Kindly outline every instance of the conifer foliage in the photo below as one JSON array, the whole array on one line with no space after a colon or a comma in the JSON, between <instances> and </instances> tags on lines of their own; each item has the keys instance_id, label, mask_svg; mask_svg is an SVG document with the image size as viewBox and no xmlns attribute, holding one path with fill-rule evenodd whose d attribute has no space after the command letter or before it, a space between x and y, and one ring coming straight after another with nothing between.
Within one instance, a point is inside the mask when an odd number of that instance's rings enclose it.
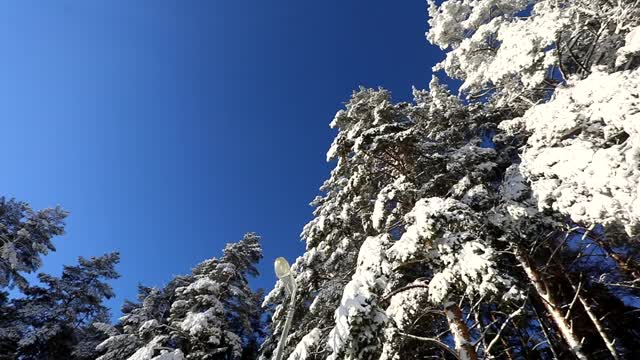
<instances>
[{"instance_id":1,"label":"conifer foliage","mask_svg":"<svg viewBox=\"0 0 640 360\"><path fill-rule=\"evenodd\" d=\"M255 265L262 257L262 249L259 241L260 237L253 233L248 233L239 242L227 244L221 257L208 259L197 265L189 276L180 276L173 279L162 289L139 287L139 301L135 303L127 302L122 310L124 314L115 328L102 323L101 329L110 336L96 347L102 354L97 360L127 359L131 360L230 359L257 359L258 343L261 339L263 329L260 306L261 292L255 292L248 286L248 277L259 275Z\"/></svg>"},{"instance_id":2,"label":"conifer foliage","mask_svg":"<svg viewBox=\"0 0 640 360\"><path fill-rule=\"evenodd\" d=\"M301 295L297 304L295 325L285 342L285 359L404 359L423 358L470 359L601 359L637 358L640 341L638 242L640 207L640 114L638 98L640 54L640 5L637 1L561 0L508 1L492 0L429 0L428 41L445 51L445 59L433 69L462 82L457 97L435 76L427 90L415 90L412 103L394 103L388 90L359 89L330 124L339 131L326 157L336 164L315 202L315 217L302 231L307 250L293 265ZM280 281L266 299L264 306L273 307L271 334L261 347L264 360L271 357L284 322L284 286Z\"/></svg>"},{"instance_id":3,"label":"conifer foliage","mask_svg":"<svg viewBox=\"0 0 640 360\"><path fill-rule=\"evenodd\" d=\"M109 313L103 301L114 296L113 290L105 281L119 277L114 267L119 261L119 256L116 252L104 256L87 259L81 257L77 266L65 266L61 278L45 274L39 274L40 285L29 286L23 289L24 296L13 300L8 304L3 304L1 320L2 331L0 339L6 351L5 359L94 359L97 354L94 348L104 337L93 328L94 323L109 321Z\"/></svg>"},{"instance_id":4,"label":"conifer foliage","mask_svg":"<svg viewBox=\"0 0 640 360\"><path fill-rule=\"evenodd\" d=\"M22 275L24 273L31 273L37 270L41 265L41 256L46 254L50 251L56 251L51 239L64 233L64 223L67 213L59 207L51 208L38 211L34 211L27 203L0 197L0 289L16 285L21 288L27 287L28 283Z\"/></svg>"}]
</instances>

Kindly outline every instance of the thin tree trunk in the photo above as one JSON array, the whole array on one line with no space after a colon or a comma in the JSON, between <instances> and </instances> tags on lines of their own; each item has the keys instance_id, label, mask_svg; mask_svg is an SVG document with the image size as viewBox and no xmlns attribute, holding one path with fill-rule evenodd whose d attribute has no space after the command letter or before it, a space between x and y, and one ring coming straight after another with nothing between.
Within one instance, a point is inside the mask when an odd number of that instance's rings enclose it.
<instances>
[{"instance_id":1,"label":"thin tree trunk","mask_svg":"<svg viewBox=\"0 0 640 360\"><path fill-rule=\"evenodd\" d=\"M582 350L582 345L580 341L567 320L561 312L560 307L551 296L547 285L543 278L531 264L527 255L516 249L516 257L529 279L552 319L565 341L569 346L573 354L580 360L586 360L588 359Z\"/></svg>"},{"instance_id":2,"label":"thin tree trunk","mask_svg":"<svg viewBox=\"0 0 640 360\"><path fill-rule=\"evenodd\" d=\"M505 321L501 327L499 328L495 338L491 342L488 346L485 346L485 351L488 353L495 344L496 341L500 341L504 347L503 351L509 360L514 360L510 352L511 347L506 340L502 337L501 333L508 324L508 322L512 321L513 316L509 316ZM492 314L492 319L494 322L497 320L494 314ZM522 310L517 310L519 314Z\"/></svg>"},{"instance_id":3,"label":"thin tree trunk","mask_svg":"<svg viewBox=\"0 0 640 360\"><path fill-rule=\"evenodd\" d=\"M546 326L540 316L536 308L536 304L532 303L531 306L536 317L537 318L547 343L552 354L554 360L558 360L559 359L553 343L546 329Z\"/></svg>"},{"instance_id":4,"label":"thin tree trunk","mask_svg":"<svg viewBox=\"0 0 640 360\"><path fill-rule=\"evenodd\" d=\"M453 336L456 350L461 360L477 360L478 358L474 346L471 341L468 327L464 322L462 318L462 313L458 305L452 301L444 305L444 310L449 326L451 333Z\"/></svg>"},{"instance_id":5,"label":"thin tree trunk","mask_svg":"<svg viewBox=\"0 0 640 360\"><path fill-rule=\"evenodd\" d=\"M587 300L584 296L580 295L581 288L580 284L576 287L570 277L567 275L566 271L563 266L562 269L565 277L575 292L578 299L582 305L584 309L606 346L612 356L615 360L619 359L613 340L611 340L607 333L603 324L593 312L592 309Z\"/></svg>"},{"instance_id":6,"label":"thin tree trunk","mask_svg":"<svg viewBox=\"0 0 640 360\"><path fill-rule=\"evenodd\" d=\"M617 360L619 359L614 343L607 335L603 325L591 309L591 307L586 300L582 295L578 295L578 298L585 310L585 311L593 323L608 349L612 356Z\"/></svg>"},{"instance_id":7,"label":"thin tree trunk","mask_svg":"<svg viewBox=\"0 0 640 360\"><path fill-rule=\"evenodd\" d=\"M482 337L481 335L482 349L483 347L485 353L484 354L485 359L494 359L495 357L491 355L488 351L486 351L487 347L486 338L484 335L486 331L482 320L482 316L480 314L481 309L479 309L474 313L474 317L479 329L483 335Z\"/></svg>"}]
</instances>

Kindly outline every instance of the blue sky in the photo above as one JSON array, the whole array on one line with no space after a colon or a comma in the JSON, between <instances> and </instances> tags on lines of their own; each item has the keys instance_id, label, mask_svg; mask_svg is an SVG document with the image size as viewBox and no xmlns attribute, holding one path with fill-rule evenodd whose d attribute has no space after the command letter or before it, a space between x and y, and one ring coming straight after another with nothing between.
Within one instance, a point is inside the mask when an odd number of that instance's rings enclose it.
<instances>
[{"instance_id":1,"label":"blue sky","mask_svg":"<svg viewBox=\"0 0 640 360\"><path fill-rule=\"evenodd\" d=\"M0 116L1 152L4 174L0 178L0 193L31 203L35 209L60 204L70 212L66 235L55 241L58 251L46 257L42 271L59 275L63 264L74 264L78 256L93 256L116 250L121 252L120 279L112 283L119 297L109 302L116 316L124 298L135 298L137 283L160 286L174 275L186 273L199 261L219 254L225 242L239 240L247 230L261 233L266 257L259 267L263 274L252 285L270 289L275 279L272 273L273 258L282 255L292 260L305 250L298 233L313 214L309 204L333 165L325 163L325 153L335 133L327 127L335 113L359 85L390 88L397 100L409 99L412 85L425 88L431 76L430 67L443 55L425 41L426 1L340 0L315 1L253 0L215 1L34 1L0 2Z\"/></svg>"}]
</instances>

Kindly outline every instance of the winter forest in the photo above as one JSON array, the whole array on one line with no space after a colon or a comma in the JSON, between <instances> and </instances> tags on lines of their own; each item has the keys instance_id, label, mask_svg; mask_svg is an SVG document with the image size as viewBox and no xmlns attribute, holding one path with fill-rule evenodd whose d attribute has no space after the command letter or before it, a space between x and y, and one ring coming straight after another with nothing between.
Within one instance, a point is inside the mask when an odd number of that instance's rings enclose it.
<instances>
[{"instance_id":1,"label":"winter forest","mask_svg":"<svg viewBox=\"0 0 640 360\"><path fill-rule=\"evenodd\" d=\"M313 218L300 232L307 249L291 266L297 291L288 291L282 279L266 291L251 289L248 279L259 276L256 265L263 257L260 235L250 232L223 248L222 255L195 265L190 273L172 278L163 288L139 286L137 299L125 300L120 318L113 322L104 301L115 295L108 281L117 278L118 252L84 259L65 267L60 277L41 273L34 284L26 276L38 272L44 255L55 250L56 238L64 233L68 213L60 207L36 210L23 201L0 197L0 359L151 360L275 359L291 303L293 324L281 343L285 360L516 359L640 359L640 0L427 0L426 40L442 49L444 61L432 65L435 75L426 89L413 89L413 102L394 102L386 89L359 88L329 123L338 132L326 155L333 168L313 202Z\"/></svg>"}]
</instances>

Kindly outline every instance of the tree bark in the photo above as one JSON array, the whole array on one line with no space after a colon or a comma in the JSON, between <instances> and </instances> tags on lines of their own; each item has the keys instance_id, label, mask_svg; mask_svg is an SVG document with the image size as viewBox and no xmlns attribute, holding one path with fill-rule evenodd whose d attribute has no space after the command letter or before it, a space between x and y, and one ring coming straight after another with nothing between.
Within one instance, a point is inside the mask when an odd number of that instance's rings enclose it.
<instances>
[{"instance_id":1,"label":"tree bark","mask_svg":"<svg viewBox=\"0 0 640 360\"><path fill-rule=\"evenodd\" d=\"M520 250L516 249L516 258L522 267L545 307L566 343L568 344L573 354L580 360L586 360L588 359L582 350L582 345L580 341L567 320L562 314L560 304L557 304L555 300L551 295L547 285L542 277L532 265L527 255Z\"/></svg>"},{"instance_id":2,"label":"tree bark","mask_svg":"<svg viewBox=\"0 0 640 360\"><path fill-rule=\"evenodd\" d=\"M584 309L606 346L612 356L616 360L620 359L614 344L615 343L608 335L603 324L594 313L589 303L585 297L580 294L581 289L580 285L576 286L568 275L563 266L562 269L565 277L575 292L578 300L582 305Z\"/></svg>"},{"instance_id":3,"label":"tree bark","mask_svg":"<svg viewBox=\"0 0 640 360\"><path fill-rule=\"evenodd\" d=\"M478 358L474 347L471 341L468 327L464 322L462 318L462 313L458 305L452 301L444 305L444 310L454 342L456 350L461 360L477 360Z\"/></svg>"}]
</instances>

